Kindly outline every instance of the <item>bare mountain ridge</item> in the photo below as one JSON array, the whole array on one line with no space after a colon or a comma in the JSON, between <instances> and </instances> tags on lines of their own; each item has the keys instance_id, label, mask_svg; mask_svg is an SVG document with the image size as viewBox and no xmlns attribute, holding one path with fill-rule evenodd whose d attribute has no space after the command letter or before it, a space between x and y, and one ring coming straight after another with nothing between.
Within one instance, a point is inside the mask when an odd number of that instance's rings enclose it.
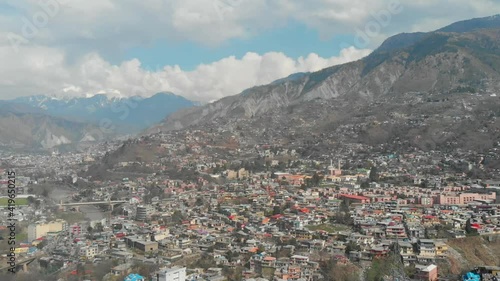
<instances>
[{"instance_id":1,"label":"bare mountain ridge","mask_svg":"<svg viewBox=\"0 0 500 281\"><path fill-rule=\"evenodd\" d=\"M393 152L414 151L414 149L452 151L459 149L487 153L492 147L500 145L500 22L497 28L473 29L462 32L446 32L438 31L426 34L410 44L400 43L406 47L396 49L382 48L361 60L328 68L314 73L303 73L279 80L271 84L248 89L238 95L227 97L210 104L177 112L146 133L153 134L163 131L166 139L182 143L188 134L198 131L202 135L210 135L199 144L209 150L215 147L223 147L229 140L238 143L239 148L252 148L261 143L296 150L302 157L312 159L327 159L332 152L346 149L363 151L380 150ZM169 155L158 150L155 157L145 152L160 147L155 138L144 136L132 142L128 142L120 149L108 155L92 171L106 171L121 161L155 162ZM485 165L500 167L500 159L486 157ZM222 150L216 152L230 159L238 159L239 155Z\"/></svg>"},{"instance_id":2,"label":"bare mountain ridge","mask_svg":"<svg viewBox=\"0 0 500 281\"><path fill-rule=\"evenodd\" d=\"M111 136L102 132L95 126L87 123L72 121L47 115L35 108L6 102L0 103L0 147L4 147L10 149L49 149L63 145L68 145L81 142L102 140Z\"/></svg>"},{"instance_id":3,"label":"bare mountain ridge","mask_svg":"<svg viewBox=\"0 0 500 281\"><path fill-rule=\"evenodd\" d=\"M388 39L380 48L364 59L346 64L332 67L313 73L309 73L293 79L280 79L281 82L252 88L239 95L228 97L202 107L180 111L168 117L163 123L148 132L177 130L217 120L223 123L231 119L247 119L277 111L284 108L300 106L317 99L328 101L347 102L346 107L366 105L392 97L397 98L406 93L449 94L461 92L489 94L500 93L500 17L494 17L469 21L470 28L465 28L468 22L460 23L460 32L446 32L441 31L403 35L397 35L396 45L394 37ZM489 22L485 29L478 22ZM453 31L455 24L447 28ZM403 48L394 48L397 44Z\"/></svg>"}]
</instances>

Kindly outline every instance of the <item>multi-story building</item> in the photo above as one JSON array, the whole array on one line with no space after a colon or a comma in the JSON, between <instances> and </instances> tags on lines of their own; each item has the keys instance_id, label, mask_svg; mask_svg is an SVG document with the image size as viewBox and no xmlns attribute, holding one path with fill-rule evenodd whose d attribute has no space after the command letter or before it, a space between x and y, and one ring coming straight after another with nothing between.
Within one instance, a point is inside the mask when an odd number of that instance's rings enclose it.
<instances>
[{"instance_id":1,"label":"multi-story building","mask_svg":"<svg viewBox=\"0 0 500 281\"><path fill-rule=\"evenodd\" d=\"M448 245L445 243L440 241L436 241L435 243L436 251L436 255L438 256L442 256L447 254L448 250Z\"/></svg>"},{"instance_id":2,"label":"multi-story building","mask_svg":"<svg viewBox=\"0 0 500 281\"><path fill-rule=\"evenodd\" d=\"M309 257L305 256L298 255L294 255L292 256L291 256L290 260L292 264L307 264L309 261Z\"/></svg>"},{"instance_id":3,"label":"multi-story building","mask_svg":"<svg viewBox=\"0 0 500 281\"><path fill-rule=\"evenodd\" d=\"M145 205L141 205L136 207L136 220L139 221L144 221L154 212L154 208L153 207L148 205L144 206Z\"/></svg>"},{"instance_id":4,"label":"multi-story building","mask_svg":"<svg viewBox=\"0 0 500 281\"><path fill-rule=\"evenodd\" d=\"M46 223L42 223L30 224L28 227L28 240L31 241L41 238L52 232L59 232L63 231L67 229L67 225L66 221L62 220L57 220L50 222Z\"/></svg>"},{"instance_id":5,"label":"multi-story building","mask_svg":"<svg viewBox=\"0 0 500 281\"><path fill-rule=\"evenodd\" d=\"M156 274L155 278L152 280L157 281L185 281L186 279L186 268L174 267L175 268L171 268L163 270Z\"/></svg>"},{"instance_id":6,"label":"multi-story building","mask_svg":"<svg viewBox=\"0 0 500 281\"><path fill-rule=\"evenodd\" d=\"M438 280L438 269L436 265L432 264L431 265L425 266L417 266L417 270L415 278L417 280L419 280L434 281Z\"/></svg>"},{"instance_id":7,"label":"multi-story building","mask_svg":"<svg viewBox=\"0 0 500 281\"><path fill-rule=\"evenodd\" d=\"M435 257L436 253L436 247L435 242L431 239L420 239L419 244L420 256L429 257Z\"/></svg>"},{"instance_id":8,"label":"multi-story building","mask_svg":"<svg viewBox=\"0 0 500 281\"><path fill-rule=\"evenodd\" d=\"M433 204L433 199L430 197L420 197L419 203L422 205L427 206L432 206Z\"/></svg>"},{"instance_id":9,"label":"multi-story building","mask_svg":"<svg viewBox=\"0 0 500 281\"><path fill-rule=\"evenodd\" d=\"M158 242L152 241L146 241L142 239L135 237L125 237L125 242L129 247L137 249L144 252L153 252L158 250Z\"/></svg>"},{"instance_id":10,"label":"multi-story building","mask_svg":"<svg viewBox=\"0 0 500 281\"><path fill-rule=\"evenodd\" d=\"M482 200L491 201L495 202L496 198L496 193L494 192L485 194L477 193L458 193L440 194L437 198L437 203L441 205L465 205L471 202L478 200Z\"/></svg>"},{"instance_id":11,"label":"multi-story building","mask_svg":"<svg viewBox=\"0 0 500 281\"><path fill-rule=\"evenodd\" d=\"M81 225L77 224L74 224L70 226L69 229L70 234L74 235L75 236L79 236L82 232Z\"/></svg>"},{"instance_id":12,"label":"multi-story building","mask_svg":"<svg viewBox=\"0 0 500 281\"><path fill-rule=\"evenodd\" d=\"M92 258L98 254L98 246L96 245L91 245L87 246L80 248L80 256L85 258L88 259Z\"/></svg>"},{"instance_id":13,"label":"multi-story building","mask_svg":"<svg viewBox=\"0 0 500 281\"><path fill-rule=\"evenodd\" d=\"M406 238L407 237L405 229L403 225L390 225L386 227L386 235L387 237L391 237Z\"/></svg>"}]
</instances>

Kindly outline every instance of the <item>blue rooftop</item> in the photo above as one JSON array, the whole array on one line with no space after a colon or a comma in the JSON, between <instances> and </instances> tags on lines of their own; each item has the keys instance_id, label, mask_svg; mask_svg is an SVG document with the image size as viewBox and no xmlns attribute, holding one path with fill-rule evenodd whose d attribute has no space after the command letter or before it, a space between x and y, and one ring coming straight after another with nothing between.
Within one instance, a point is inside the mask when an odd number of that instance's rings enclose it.
<instances>
[{"instance_id":1,"label":"blue rooftop","mask_svg":"<svg viewBox=\"0 0 500 281\"><path fill-rule=\"evenodd\" d=\"M142 276L138 274L134 274L134 273L129 275L123 280L126 281L145 281L145 278Z\"/></svg>"}]
</instances>

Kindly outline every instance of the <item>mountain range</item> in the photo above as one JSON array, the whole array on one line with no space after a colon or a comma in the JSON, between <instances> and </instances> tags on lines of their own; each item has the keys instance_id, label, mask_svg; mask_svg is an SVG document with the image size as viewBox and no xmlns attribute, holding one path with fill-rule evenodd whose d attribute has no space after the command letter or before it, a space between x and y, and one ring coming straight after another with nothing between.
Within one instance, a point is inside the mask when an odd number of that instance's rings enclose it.
<instances>
[{"instance_id":1,"label":"mountain range","mask_svg":"<svg viewBox=\"0 0 500 281\"><path fill-rule=\"evenodd\" d=\"M58 99L45 96L24 97L0 104L3 118L43 116L54 123L64 121L83 129L88 122L96 124L102 120L109 120L118 128L126 128L122 132L137 132L149 127L143 134L148 134L193 128L204 130L212 128L224 128L231 131L240 130L248 143L274 142L302 143L313 137L315 149L323 146L326 150L334 143L361 143L370 145L391 144L417 147L424 150L457 148L485 150L497 145L500 137L500 24L500 15L458 22L432 32L403 33L391 37L384 41L379 48L363 59L310 73L296 73L267 85L253 87L242 92L202 106L170 93L159 93L150 98L111 98L100 94L89 98L76 98ZM55 139L49 134L39 133L37 129L47 127L30 120L33 141L47 147L45 139ZM71 142L86 138L85 129L72 137ZM67 142L61 136L71 139L65 134L54 134L58 136L56 143Z\"/></svg>"},{"instance_id":2,"label":"mountain range","mask_svg":"<svg viewBox=\"0 0 500 281\"><path fill-rule=\"evenodd\" d=\"M246 137L251 137L251 131L257 132L255 138L265 139L261 131L270 128L281 132L273 137L286 138L293 134L298 137L315 133L328 134L339 141L379 144L396 140L425 149L444 147L484 148L492 146L499 135L500 121L496 121L500 114L498 109L500 90L500 15L458 22L433 32L403 33L389 38L369 56L357 61L324 69L317 72L296 74L267 85L251 88L237 95L228 97L204 106L185 109L168 116L162 123L152 128L148 133L194 128L202 128L210 124L229 126L236 123L247 128ZM351 133L345 133L346 126L352 128Z\"/></svg>"},{"instance_id":3,"label":"mountain range","mask_svg":"<svg viewBox=\"0 0 500 281\"><path fill-rule=\"evenodd\" d=\"M125 135L133 135L157 123L173 112L180 109L195 106L195 103L184 98L170 93L159 93L149 98L138 97L122 98L111 97L101 94L86 98L58 98L42 95L22 97L7 101L0 101L0 148L6 149L10 148L25 149L49 149L65 145L72 145L84 142L99 141ZM111 130L103 129L101 129L111 127Z\"/></svg>"},{"instance_id":4,"label":"mountain range","mask_svg":"<svg viewBox=\"0 0 500 281\"><path fill-rule=\"evenodd\" d=\"M120 98L118 97L109 97L104 94L98 94L91 97L56 98L42 95L34 96L22 97L11 100L14 103L30 106L41 110L45 113L52 116L61 117L77 121L97 123L104 119L110 121L118 128L120 133L124 133L129 134L136 133L157 123L170 114L180 109L191 107L195 105L195 103L180 96L170 93L159 93L147 98L137 96Z\"/></svg>"},{"instance_id":5,"label":"mountain range","mask_svg":"<svg viewBox=\"0 0 500 281\"><path fill-rule=\"evenodd\" d=\"M62 118L51 116L38 109L25 105L0 101L0 148L5 149L19 149L23 150L27 149L31 150L48 149L63 145L69 145L82 142L91 142L105 140L113 135L101 131L97 126L83 122L72 121Z\"/></svg>"}]
</instances>

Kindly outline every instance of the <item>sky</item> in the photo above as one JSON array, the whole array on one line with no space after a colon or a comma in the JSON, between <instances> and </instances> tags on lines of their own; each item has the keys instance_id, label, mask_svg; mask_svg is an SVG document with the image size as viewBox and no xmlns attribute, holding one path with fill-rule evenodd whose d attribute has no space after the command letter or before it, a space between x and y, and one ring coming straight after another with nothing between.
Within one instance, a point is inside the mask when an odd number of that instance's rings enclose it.
<instances>
[{"instance_id":1,"label":"sky","mask_svg":"<svg viewBox=\"0 0 500 281\"><path fill-rule=\"evenodd\" d=\"M192 100L206 102L237 94L250 87L262 85L298 72L310 72L359 59L366 56L388 37L401 32L431 31L460 20L500 14L500 1L494 0L315 0L51 0L0 0L0 100L30 95L75 96L83 97L103 93L113 96L150 96L159 92L172 92Z\"/></svg>"}]
</instances>

